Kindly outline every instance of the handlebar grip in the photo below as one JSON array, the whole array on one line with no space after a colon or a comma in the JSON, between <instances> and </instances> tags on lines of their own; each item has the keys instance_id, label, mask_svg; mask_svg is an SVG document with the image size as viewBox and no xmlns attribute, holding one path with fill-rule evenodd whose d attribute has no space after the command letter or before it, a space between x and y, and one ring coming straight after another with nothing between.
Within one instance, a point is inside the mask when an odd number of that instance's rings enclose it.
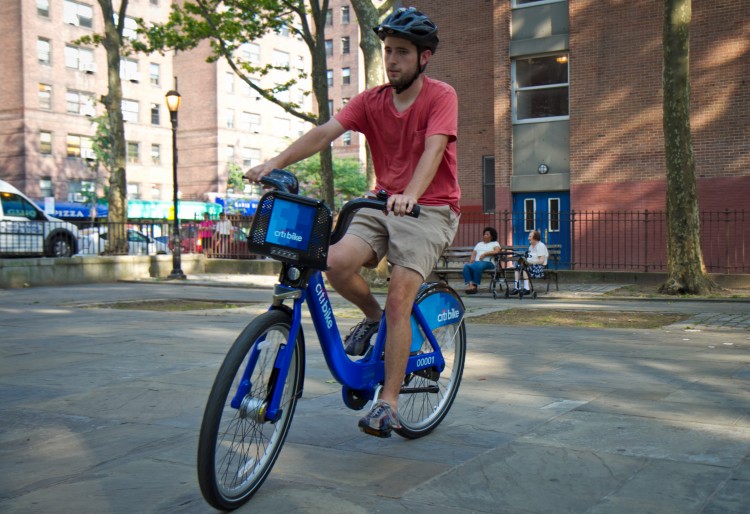
<instances>
[{"instance_id":1,"label":"handlebar grip","mask_svg":"<svg viewBox=\"0 0 750 514\"><path fill-rule=\"evenodd\" d=\"M298 180L291 172L281 169L274 169L267 175L260 178L260 183L268 187L272 187L272 188L293 194L298 194L299 186Z\"/></svg>"}]
</instances>

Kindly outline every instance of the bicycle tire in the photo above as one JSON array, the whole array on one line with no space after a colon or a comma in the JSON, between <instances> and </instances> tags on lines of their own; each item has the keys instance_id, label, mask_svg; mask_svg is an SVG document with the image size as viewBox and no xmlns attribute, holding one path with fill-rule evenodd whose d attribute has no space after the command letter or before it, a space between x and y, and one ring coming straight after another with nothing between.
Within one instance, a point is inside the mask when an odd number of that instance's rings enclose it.
<instances>
[{"instance_id":1,"label":"bicycle tire","mask_svg":"<svg viewBox=\"0 0 750 514\"><path fill-rule=\"evenodd\" d=\"M200 489L206 501L215 508L225 510L238 508L249 500L266 479L277 459L288 432L301 388L304 365L304 346L301 331L297 337L282 397L280 418L273 423L258 420L262 415L252 408L265 400L279 345L287 343L291 325L291 316L285 311L275 310L264 313L248 324L229 350L219 370L208 398L199 436L197 466ZM255 348L261 352L250 374L251 388L240 409L233 408L230 403L245 370L251 353Z\"/></svg>"},{"instance_id":2,"label":"bicycle tire","mask_svg":"<svg viewBox=\"0 0 750 514\"><path fill-rule=\"evenodd\" d=\"M445 368L436 378L428 373L407 375L399 397L398 412L401 428L393 430L400 436L411 439L422 437L433 431L442 421L448 413L457 394L463 373L466 351L466 337L465 324L462 317L458 322L436 328L433 332L445 360ZM418 304L435 294L447 294L454 297L458 304L463 305L459 295L449 286L437 283L429 286L428 291L417 299ZM426 339L419 353L425 353L433 351ZM436 392L426 392L433 386L437 386Z\"/></svg>"}]
</instances>

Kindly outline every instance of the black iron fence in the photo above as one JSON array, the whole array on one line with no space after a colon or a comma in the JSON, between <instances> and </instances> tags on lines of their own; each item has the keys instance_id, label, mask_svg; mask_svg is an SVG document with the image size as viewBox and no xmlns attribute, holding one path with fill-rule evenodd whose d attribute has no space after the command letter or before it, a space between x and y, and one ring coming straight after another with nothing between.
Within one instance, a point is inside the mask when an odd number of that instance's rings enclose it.
<instances>
[{"instance_id":1,"label":"black iron fence","mask_svg":"<svg viewBox=\"0 0 750 514\"><path fill-rule=\"evenodd\" d=\"M575 270L589 270L662 272L667 270L667 242L666 213L662 211L575 211L554 213L553 219L547 214L535 216L505 210L491 213L464 213L453 246L472 246L481 240L484 227L490 226L498 230L500 245L524 244L530 228L540 229L543 242L561 244L562 258L559 268ZM716 273L750 273L750 210L701 211L701 242L704 260L708 271Z\"/></svg>"}]
</instances>

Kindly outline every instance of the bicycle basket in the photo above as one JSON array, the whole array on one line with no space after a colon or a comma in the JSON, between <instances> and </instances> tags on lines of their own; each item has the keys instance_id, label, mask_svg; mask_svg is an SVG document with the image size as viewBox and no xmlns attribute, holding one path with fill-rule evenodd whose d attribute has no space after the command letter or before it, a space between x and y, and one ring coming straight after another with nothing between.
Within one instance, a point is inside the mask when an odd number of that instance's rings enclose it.
<instances>
[{"instance_id":1,"label":"bicycle basket","mask_svg":"<svg viewBox=\"0 0 750 514\"><path fill-rule=\"evenodd\" d=\"M330 209L321 201L279 191L270 191L261 198L252 223L248 245L248 251L281 261L323 270L327 268L327 255L331 233L332 217Z\"/></svg>"}]
</instances>

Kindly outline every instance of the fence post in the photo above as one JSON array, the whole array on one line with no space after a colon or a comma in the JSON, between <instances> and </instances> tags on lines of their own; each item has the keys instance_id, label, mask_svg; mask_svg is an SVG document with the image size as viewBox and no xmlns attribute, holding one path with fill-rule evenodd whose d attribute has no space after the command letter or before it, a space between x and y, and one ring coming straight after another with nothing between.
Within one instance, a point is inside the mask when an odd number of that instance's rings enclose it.
<instances>
[{"instance_id":1,"label":"fence post","mask_svg":"<svg viewBox=\"0 0 750 514\"><path fill-rule=\"evenodd\" d=\"M575 228L575 210L570 210L570 225L571 229L570 246L570 268L573 272L575 269L575 247L576 243Z\"/></svg>"},{"instance_id":2,"label":"fence post","mask_svg":"<svg viewBox=\"0 0 750 514\"><path fill-rule=\"evenodd\" d=\"M648 272L648 256L649 240L648 236L649 232L648 230L649 216L649 212L647 208L644 213L644 272Z\"/></svg>"},{"instance_id":3,"label":"fence post","mask_svg":"<svg viewBox=\"0 0 750 514\"><path fill-rule=\"evenodd\" d=\"M727 207L725 210L725 235L724 239L725 251L725 274L729 274L729 267L730 251L729 247L730 235L730 212Z\"/></svg>"}]
</instances>

